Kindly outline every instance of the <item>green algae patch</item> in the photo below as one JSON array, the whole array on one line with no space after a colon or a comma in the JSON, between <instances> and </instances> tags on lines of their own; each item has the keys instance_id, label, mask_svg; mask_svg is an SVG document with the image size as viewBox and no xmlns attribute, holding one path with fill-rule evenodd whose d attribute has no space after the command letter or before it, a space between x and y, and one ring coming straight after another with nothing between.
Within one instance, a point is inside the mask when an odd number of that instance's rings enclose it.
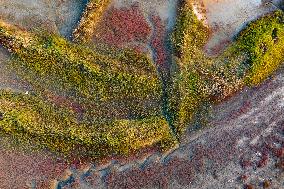
<instances>
[{"instance_id":1,"label":"green algae patch","mask_svg":"<svg viewBox=\"0 0 284 189\"><path fill-rule=\"evenodd\" d=\"M245 83L251 86L260 84L264 80L274 72L284 60L284 15L283 11L276 11L265 16L251 23L237 36L236 45L236 49L246 53L248 58L244 64L249 68L248 74L245 79Z\"/></svg>"},{"instance_id":2,"label":"green algae patch","mask_svg":"<svg viewBox=\"0 0 284 189\"><path fill-rule=\"evenodd\" d=\"M2 133L11 135L26 141L28 140L54 152L68 156L71 155L85 156L95 158L99 158L114 155L126 155L142 148L151 146L157 144L164 148L168 148L176 143L169 130L167 123L163 117L150 117L146 119L136 120L116 120L100 121L93 125L78 123L71 112L61 108L57 108L35 96L28 95L1 90L0 93L0 111L3 116L0 121L0 129Z\"/></svg>"},{"instance_id":3,"label":"green algae patch","mask_svg":"<svg viewBox=\"0 0 284 189\"><path fill-rule=\"evenodd\" d=\"M187 1L183 1L183 2L178 10L178 14L175 27L171 37L174 48L175 54L176 55L183 58L185 62L182 63L186 64L187 59L191 59L191 57L197 56L199 55L195 55L195 51L200 50L202 50L204 45L205 45L209 37L210 32L208 27L206 27L202 21L198 20L198 19L194 12L191 4L190 1L186 0Z\"/></svg>"},{"instance_id":4,"label":"green algae patch","mask_svg":"<svg viewBox=\"0 0 284 189\"><path fill-rule=\"evenodd\" d=\"M176 25L171 37L176 57L175 58L178 68L172 74L172 84L169 90L170 95L169 104L170 110L172 113L172 117L174 126L178 135L181 136L192 120L197 110L206 99L208 96L206 89L208 85L208 79L204 78L201 72L203 72L203 68L211 64L211 60L206 57L203 52L202 49L208 38L209 34L209 30L202 22L198 20L195 14L193 13L191 4L187 1L185 1L179 10L179 16L178 14Z\"/></svg>"},{"instance_id":5,"label":"green algae patch","mask_svg":"<svg viewBox=\"0 0 284 189\"><path fill-rule=\"evenodd\" d=\"M277 11L252 22L241 32L233 43L224 53L217 57L208 57L203 51L203 47L208 39L210 31L196 16L192 10L190 1L184 1L179 10L176 25L171 37L173 45L174 54L173 58L178 68L171 70L171 80L165 84L168 98L167 105L170 118L165 119L165 115L162 115L163 85L151 58L144 54L140 54L128 49L115 49L98 45L92 48L81 44L70 42L58 36L42 32L30 33L0 21L0 42L13 53L14 59L10 65L18 74L31 83L37 96L17 94L1 90L0 97L0 126L2 132L27 141L31 140L45 148L58 153L84 155L96 158L114 155L126 155L145 147L157 145L164 149L168 149L177 143L176 138L179 139L193 120L201 106L210 103L219 102L247 85L251 86L256 85L272 74L283 60L283 12ZM92 18L97 14L101 15L109 1L91 1L86 10L82 27L76 30L81 40L85 42L89 40L97 21L91 22ZM60 108L46 99L45 95L49 93L68 98L82 106L84 116L83 120L79 122L73 112L64 107ZM95 16L97 20L101 16Z\"/></svg>"},{"instance_id":6,"label":"green algae patch","mask_svg":"<svg viewBox=\"0 0 284 189\"><path fill-rule=\"evenodd\" d=\"M203 48L209 38L210 30L199 20L192 10L191 1L184 1L180 7L175 28L171 36L174 49L174 57L178 67L172 71L172 77L171 86L168 91L170 97L169 102L169 111L172 112L172 121L180 137L192 122L198 110L203 104L220 102L226 98L231 96L245 86L253 86L260 83L274 72L284 60L283 31L284 24L282 11L276 11L266 15L248 24L240 33L229 47L220 55L216 57L209 57L204 53Z\"/></svg>"},{"instance_id":7,"label":"green algae patch","mask_svg":"<svg viewBox=\"0 0 284 189\"><path fill-rule=\"evenodd\" d=\"M165 150L176 144L176 140L172 135L167 123L161 112L162 85L155 66L148 56L129 50L110 51L106 54L105 50L95 51L85 46L69 42L58 36L41 32L33 34L0 21L0 31L1 43L14 54L10 65L15 71L32 85L35 93L39 96L34 96L2 92L1 96L2 100L0 104L4 117L1 121L1 131L26 141L30 140L52 151L65 154L78 154L96 158L114 155L126 155L146 147L157 145ZM45 96L49 93L68 98L82 106L84 116L82 121L78 122L75 115L64 108L59 108L56 104L52 104Z\"/></svg>"},{"instance_id":8,"label":"green algae patch","mask_svg":"<svg viewBox=\"0 0 284 189\"><path fill-rule=\"evenodd\" d=\"M2 23L0 33L3 45L10 49L13 52L15 61L11 62L11 67L34 86L38 93L43 93L46 91L52 91L59 95L68 97L81 104L89 112L91 117L106 117L126 118L133 119L162 114L160 106L162 92L162 85L154 64L148 56L144 55L128 50L116 53L117 57L97 52L85 46L69 42L58 36L45 33L40 33L36 35L23 31L23 35L27 35L32 36L30 40L24 44L20 33L21 29L14 27L12 28ZM12 34L18 33L16 37Z\"/></svg>"}]
</instances>

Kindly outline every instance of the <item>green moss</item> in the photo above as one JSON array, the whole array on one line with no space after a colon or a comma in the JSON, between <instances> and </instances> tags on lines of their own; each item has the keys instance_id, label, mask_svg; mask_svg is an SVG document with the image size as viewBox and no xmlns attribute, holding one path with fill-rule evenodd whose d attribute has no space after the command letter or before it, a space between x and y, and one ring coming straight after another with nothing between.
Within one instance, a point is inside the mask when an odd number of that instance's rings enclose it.
<instances>
[{"instance_id":1,"label":"green moss","mask_svg":"<svg viewBox=\"0 0 284 189\"><path fill-rule=\"evenodd\" d=\"M251 23L238 35L235 48L240 51L247 54L247 59L245 63L248 68L248 73L245 79L245 83L251 86L260 84L260 83L274 72L284 60L284 21L284 15L282 11L276 11L265 16Z\"/></svg>"},{"instance_id":2,"label":"green moss","mask_svg":"<svg viewBox=\"0 0 284 189\"><path fill-rule=\"evenodd\" d=\"M90 109L90 116L102 117L108 112L116 114L120 118L128 115L120 115L121 107L126 106L124 110L128 112L129 118L139 118L162 113L160 107L161 95L162 91L160 79L157 74L156 68L148 56L139 54L129 50L116 53L117 57L115 57L96 52L84 46L68 42L61 37L44 33L33 37L33 43L28 43L24 46L19 42L20 40L13 38L14 44L10 47L14 52L17 61L13 61L11 65L19 74L35 86L38 92L52 91L64 96L71 98ZM6 27L2 27L2 35L9 40L14 31ZM3 45L11 45L8 42ZM43 86L49 86L44 89Z\"/></svg>"},{"instance_id":3,"label":"green moss","mask_svg":"<svg viewBox=\"0 0 284 189\"><path fill-rule=\"evenodd\" d=\"M203 23L197 19L196 15L193 13L191 5L188 1L185 1L183 5L179 10L179 14L177 18L177 22L172 36L172 40L174 47L177 63L179 68L177 72L172 74L173 78L171 89L169 89L170 97L169 102L170 110L173 115L173 123L180 137L194 117L196 110L208 96L206 90L208 79L202 75L201 70L211 64L211 60L205 56L202 49L208 39L209 31L207 27L205 27Z\"/></svg>"},{"instance_id":4,"label":"green moss","mask_svg":"<svg viewBox=\"0 0 284 189\"><path fill-rule=\"evenodd\" d=\"M0 128L2 132L15 136L24 140L29 140L43 147L55 152L67 155L71 155L88 156L93 158L97 158L115 154L120 155L126 155L142 148L156 144L167 148L175 144L175 140L171 137L167 123L163 117L155 116L139 120L125 120L105 121L101 120L95 125L89 125L78 123L71 112L61 108L57 108L35 96L19 94L1 90L0 93L0 112L4 115L0 122Z\"/></svg>"},{"instance_id":5,"label":"green moss","mask_svg":"<svg viewBox=\"0 0 284 189\"><path fill-rule=\"evenodd\" d=\"M193 11L191 3L187 0L182 2L182 4L178 11L178 15L174 31L172 35L172 40L174 47L174 48L176 55L180 55L185 57L183 58L190 58L195 56L195 51L203 48L207 41L209 36L209 31L208 27L205 27L203 23L199 20ZM186 61L182 63L188 63ZM192 57L187 57L190 56Z\"/></svg>"},{"instance_id":6,"label":"green moss","mask_svg":"<svg viewBox=\"0 0 284 189\"><path fill-rule=\"evenodd\" d=\"M4 23L0 21L0 38L3 45L14 53L14 59L11 63L11 67L24 78L32 84L38 96L23 95L4 91L0 92L0 112L5 116L0 121L1 130L5 133L27 141L32 140L43 147L47 147L53 151L65 154L80 153L94 158L116 154L128 154L141 148L157 144L164 148L171 147L176 141L161 111L162 84L152 61L147 55L138 54L130 50L119 50L96 46L92 49L82 45L69 42L58 36L45 33L30 33ZM277 11L255 21L249 24L238 36L236 40L220 57L207 57L203 51L203 47L208 39L209 31L193 12L189 1L185 1L180 9L172 39L175 54L174 58L178 68L173 71L171 81L164 86L170 86L166 89L169 99L167 112L171 112L169 124L174 127L174 133L180 137L193 119L196 113L204 103L220 101L246 85L256 85L272 74L283 61L284 46L283 12ZM45 100L48 93L66 97L79 104L84 108L86 119L79 123L73 113L65 109L56 107ZM86 31L92 27L94 23L86 21ZM85 18L92 18L93 9L85 13L92 15ZM82 31L83 36L91 36L87 31L87 35ZM101 5L94 4L94 10Z\"/></svg>"},{"instance_id":7,"label":"green moss","mask_svg":"<svg viewBox=\"0 0 284 189\"><path fill-rule=\"evenodd\" d=\"M170 98L169 102L171 111L173 115L172 120L180 136L191 122L200 106L209 101L214 102L218 102L238 91L245 85L253 86L260 83L274 72L283 61L284 57L283 22L283 11L277 11L269 14L257 20L250 23L237 37L233 44L217 57L209 57L203 52L203 48L209 36L209 29L199 20L193 12L190 1L185 1L180 9L175 29L172 35L172 41L174 46L176 59L179 69L172 74L173 76L171 88L168 89Z\"/></svg>"},{"instance_id":8,"label":"green moss","mask_svg":"<svg viewBox=\"0 0 284 189\"><path fill-rule=\"evenodd\" d=\"M14 53L14 60L10 65L24 78L31 83L35 91L43 97L50 92L60 96L64 96L83 106L85 118L82 123L77 122L73 114L65 110L59 110L36 97L30 97L5 93L1 96L5 99L0 105L5 115L5 119L1 121L2 130L8 134L27 140L31 139L37 143L54 151L66 154L74 153L78 151L92 157L100 157L113 154L126 154L148 146L157 145L166 149L175 144L175 140L171 134L167 123L161 114L160 104L162 91L160 79L158 78L156 69L148 56L139 54L129 50L115 51L111 55L103 53L95 52L89 48L78 44L71 43L58 36L45 33L32 34L0 22L1 42ZM10 110L8 104L12 103L14 107ZM25 36L29 36L29 40L25 41Z\"/></svg>"}]
</instances>

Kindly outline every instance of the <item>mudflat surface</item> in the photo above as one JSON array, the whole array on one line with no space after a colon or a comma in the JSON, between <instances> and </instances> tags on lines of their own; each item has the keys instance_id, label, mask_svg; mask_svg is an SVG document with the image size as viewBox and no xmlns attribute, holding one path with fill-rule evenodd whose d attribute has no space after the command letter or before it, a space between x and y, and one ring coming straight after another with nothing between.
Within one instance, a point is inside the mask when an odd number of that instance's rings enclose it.
<instances>
[{"instance_id":1,"label":"mudflat surface","mask_svg":"<svg viewBox=\"0 0 284 189\"><path fill-rule=\"evenodd\" d=\"M1 19L8 21L11 23L16 24L28 29L44 28L50 31L59 33L66 37L70 37L73 29L75 28L77 23L80 19L80 17L87 1L87 0L31 0L0 0L0 15Z\"/></svg>"},{"instance_id":2,"label":"mudflat surface","mask_svg":"<svg viewBox=\"0 0 284 189\"><path fill-rule=\"evenodd\" d=\"M230 42L233 37L249 22L268 12L275 10L277 8L272 4L267 4L262 0L201 0L199 4L206 12L206 19L208 24L212 30L212 35L206 47L209 54L215 54L224 49Z\"/></svg>"}]
</instances>

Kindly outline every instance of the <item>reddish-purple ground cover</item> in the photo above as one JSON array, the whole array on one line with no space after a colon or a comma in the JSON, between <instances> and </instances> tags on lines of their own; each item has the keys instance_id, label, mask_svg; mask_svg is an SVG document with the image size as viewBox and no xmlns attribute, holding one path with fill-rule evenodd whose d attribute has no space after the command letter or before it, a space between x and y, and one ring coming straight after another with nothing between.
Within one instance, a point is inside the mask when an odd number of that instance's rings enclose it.
<instances>
[{"instance_id":1,"label":"reddish-purple ground cover","mask_svg":"<svg viewBox=\"0 0 284 189\"><path fill-rule=\"evenodd\" d=\"M0 188L6 189L11 188L16 189L31 188L32 182L36 184L37 188L43 189L50 188L51 181L55 179L60 178L68 166L62 159L55 159L51 156L46 154L44 155L39 153L25 154L13 150L1 149L0 152Z\"/></svg>"},{"instance_id":2,"label":"reddish-purple ground cover","mask_svg":"<svg viewBox=\"0 0 284 189\"><path fill-rule=\"evenodd\" d=\"M75 114L79 115L83 114L85 110L84 109L80 104L66 97L54 94L51 92L46 92L45 96L47 97L49 101L53 103L57 106L60 107L64 107L69 109L75 113Z\"/></svg>"},{"instance_id":3,"label":"reddish-purple ground cover","mask_svg":"<svg viewBox=\"0 0 284 189\"><path fill-rule=\"evenodd\" d=\"M110 7L106 12L104 16L95 33L94 40L96 42L105 43L115 47L122 48L130 48L135 50L139 52L149 52L153 53L155 63L162 69L168 68L169 55L167 51L166 42L167 34L166 25L157 13L153 12L152 15L148 15L141 10L138 3L136 3L129 7L119 7L121 8Z\"/></svg>"},{"instance_id":4,"label":"reddish-purple ground cover","mask_svg":"<svg viewBox=\"0 0 284 189\"><path fill-rule=\"evenodd\" d=\"M95 36L95 40L98 40L105 43L112 45L116 47L122 47L128 43L135 42L139 42L146 43L149 39L151 32L151 28L146 20L144 16L141 12L138 5L136 4L128 8L128 7L117 8L113 7L107 10L97 32Z\"/></svg>"},{"instance_id":5,"label":"reddish-purple ground cover","mask_svg":"<svg viewBox=\"0 0 284 189\"><path fill-rule=\"evenodd\" d=\"M165 44L166 36L166 26L158 15L152 15L151 17L151 21L153 25L154 29L154 34L151 41L151 46L153 49L154 53L154 57L155 61L158 66L165 66L166 68L167 61L169 58Z\"/></svg>"},{"instance_id":6,"label":"reddish-purple ground cover","mask_svg":"<svg viewBox=\"0 0 284 189\"><path fill-rule=\"evenodd\" d=\"M168 188L170 183L174 180L182 186L187 186L196 181L196 176L199 174L213 174L230 162L239 159L244 173L248 172L252 169L260 169L265 167L269 161L275 160L277 162L275 165L277 169L283 169L284 157L284 149L283 147L284 143L283 138L276 137L277 135L273 134L264 139L265 143L261 145L253 146L249 147L247 152L241 153L236 147L235 143L238 138L239 137L233 134L228 133L222 134L222 138L217 138L216 142L211 141L211 143L206 146L194 146L193 156L189 160L181 158L175 157L166 162L161 163L161 162L151 164L147 167L142 169L137 167L132 168L123 172L111 172L107 177L106 182L109 188L117 188L138 189L144 187L150 187ZM244 188L251 185L254 189L254 185L247 182L250 177L247 173L240 176L240 182L244 182ZM257 152L261 153L259 159L254 160L250 157ZM282 147L270 146L275 143L282 144ZM210 160L211 164L206 163ZM267 143L270 145L268 148Z\"/></svg>"}]
</instances>

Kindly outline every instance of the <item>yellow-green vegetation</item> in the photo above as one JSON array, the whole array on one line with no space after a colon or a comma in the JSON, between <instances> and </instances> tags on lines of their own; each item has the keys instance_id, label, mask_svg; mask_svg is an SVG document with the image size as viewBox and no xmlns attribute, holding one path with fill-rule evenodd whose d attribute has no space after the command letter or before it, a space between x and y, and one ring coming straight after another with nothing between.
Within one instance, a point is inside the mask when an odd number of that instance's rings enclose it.
<instances>
[{"instance_id":1,"label":"yellow-green vegetation","mask_svg":"<svg viewBox=\"0 0 284 189\"><path fill-rule=\"evenodd\" d=\"M283 11L276 11L251 23L238 35L237 40L236 48L238 51L245 52L248 58L244 64L249 68L248 75L246 76L245 83L249 85L256 85L260 83L274 72L284 60L284 16Z\"/></svg>"},{"instance_id":2,"label":"yellow-green vegetation","mask_svg":"<svg viewBox=\"0 0 284 189\"><path fill-rule=\"evenodd\" d=\"M75 153L74 149L82 148L79 155L87 155L93 157L101 157L113 154L126 154L148 146L157 145L166 150L177 142L161 112L161 99L162 93L161 82L156 69L151 59L146 55L137 53L131 50L101 50L94 51L85 46L69 42L58 36L43 32L31 33L16 27L0 21L0 34L1 44L12 52L14 56L10 66L21 76L32 84L34 90L39 96L35 97L2 92L1 113L4 117L1 122L2 131L27 141L31 139L35 142L51 150L67 154ZM84 115L86 119L78 123L74 115L66 110L50 104L46 99L45 95L49 93L64 96L80 104L84 109Z\"/></svg>"},{"instance_id":3,"label":"yellow-green vegetation","mask_svg":"<svg viewBox=\"0 0 284 189\"><path fill-rule=\"evenodd\" d=\"M197 17L193 11L192 5L191 4L189 0L184 0L178 10L178 16L176 21L174 33L173 31L172 36L172 40L174 48L175 54L183 59L189 58L187 59L190 60L195 57L199 57L199 54L195 54L195 51L200 51L206 43L208 39L209 35L209 28L204 25ZM186 64L188 63L183 63Z\"/></svg>"},{"instance_id":4,"label":"yellow-green vegetation","mask_svg":"<svg viewBox=\"0 0 284 189\"><path fill-rule=\"evenodd\" d=\"M155 116L140 120L130 120L124 119L111 121L103 120L98 121L96 125L88 125L77 122L72 113L64 109L55 107L51 104L42 100L36 96L13 93L8 91L0 90L0 111L1 115L0 122L1 131L7 134L10 134L24 140L28 140L33 143L35 142L43 147L47 147L54 152L59 152L68 155L82 155L94 158L104 157L109 155L118 154L128 154L139 149L156 144L159 144L164 147L168 147L173 144L173 139L166 121L162 116Z\"/></svg>"},{"instance_id":5,"label":"yellow-green vegetation","mask_svg":"<svg viewBox=\"0 0 284 189\"><path fill-rule=\"evenodd\" d=\"M208 83L208 74L201 75L201 72L205 72L205 68L209 67L211 60L207 58L203 52L202 48L205 44L208 38L209 30L202 22L197 19L196 15L192 12L192 7L189 1L184 1L178 12L177 22L172 36L172 40L176 57L175 59L179 69L172 73L173 77L172 85L169 93L170 99L169 98L170 109L173 114L174 126L178 135L182 134L192 119L197 108L200 107L204 100L208 98L209 92L207 91Z\"/></svg>"},{"instance_id":6,"label":"yellow-green vegetation","mask_svg":"<svg viewBox=\"0 0 284 189\"><path fill-rule=\"evenodd\" d=\"M24 46L19 33L15 39L13 34L21 29L1 24L0 36L3 40L2 44L11 50L14 53L16 61L11 62L12 67L23 77L35 86L36 91L42 93L46 91L51 91L63 96L70 98L79 103L87 109L91 116L109 118L127 118L131 119L144 117L161 114L160 107L161 95L162 91L160 79L159 79L154 65L150 58L145 55L141 55L131 51L118 52L115 58L111 56L98 53L84 46L69 42L59 36L47 34L47 33L35 35L30 34L29 36L33 36L31 42L26 42Z\"/></svg>"},{"instance_id":7,"label":"yellow-green vegetation","mask_svg":"<svg viewBox=\"0 0 284 189\"><path fill-rule=\"evenodd\" d=\"M78 26L75 30L74 29L73 36L75 41L85 42L89 42L92 39L96 26L99 22L102 16L109 4L110 4L111 0L90 0L85 10Z\"/></svg>"},{"instance_id":8,"label":"yellow-green vegetation","mask_svg":"<svg viewBox=\"0 0 284 189\"><path fill-rule=\"evenodd\" d=\"M40 32L30 33L19 28L0 21L0 43L14 54L10 65L16 72L33 86L35 95L28 95L18 94L6 91L0 91L0 127L1 131L26 141L34 142L55 152L66 154L86 155L95 158L116 154L127 154L148 146L157 145L166 149L173 146L185 131L202 105L220 101L246 85L256 85L272 74L283 60L284 47L283 12L279 11L274 12L249 24L238 36L234 43L218 57L209 57L203 52L203 48L209 36L209 30L196 16L192 10L190 0L185 0L180 7L176 25L171 37L173 45L176 68L171 70L171 80L162 82L151 58L144 54L140 54L128 49L115 49L98 44L91 49L85 45L70 42L57 35ZM88 42L93 34L94 28L108 4L108 0L94 0L90 1L79 25L74 34L76 41ZM78 121L74 112L65 107L58 107L56 103L45 96L46 94L64 97L80 105L83 110L83 119ZM165 111L168 115L162 115L162 105L165 101ZM163 94L162 87L166 87L167 94Z\"/></svg>"},{"instance_id":9,"label":"yellow-green vegetation","mask_svg":"<svg viewBox=\"0 0 284 189\"><path fill-rule=\"evenodd\" d=\"M197 110L203 103L212 102L218 102L239 90L245 85L252 86L258 84L272 74L284 60L284 45L283 30L284 24L282 11L277 11L269 14L249 24L238 36L231 46L225 50L222 54L217 57L209 57L204 53L203 48L209 36L209 30L197 17L194 13L191 4L189 0L183 2L179 12L175 29L172 35L172 39L176 61L178 66L173 72L172 84L169 90L169 104L172 115L173 124L177 131L178 135L181 135L193 119Z\"/></svg>"}]
</instances>

